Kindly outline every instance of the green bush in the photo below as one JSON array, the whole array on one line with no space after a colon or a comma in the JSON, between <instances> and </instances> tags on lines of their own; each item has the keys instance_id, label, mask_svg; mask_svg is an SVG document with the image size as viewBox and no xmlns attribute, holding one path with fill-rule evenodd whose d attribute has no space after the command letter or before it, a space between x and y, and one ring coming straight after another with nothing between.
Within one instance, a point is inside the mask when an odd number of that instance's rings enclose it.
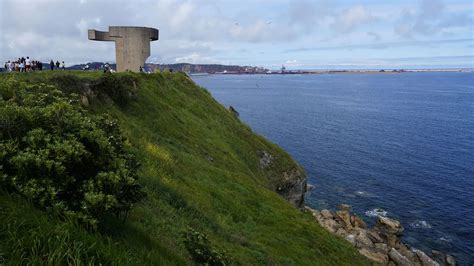
<instances>
[{"instance_id":1,"label":"green bush","mask_svg":"<svg viewBox=\"0 0 474 266\"><path fill-rule=\"evenodd\" d=\"M133 204L140 200L144 195L137 181L138 164L127 148L116 121L107 116L91 116L77 104L77 95L72 94L67 97L53 86L44 84L28 85L10 80L0 83L0 168L0 185L9 191L22 195L41 208L51 210L62 215L74 217L94 226L103 215L111 213L125 219ZM15 94L10 93L12 87L15 87Z\"/></svg>"},{"instance_id":2,"label":"green bush","mask_svg":"<svg viewBox=\"0 0 474 266\"><path fill-rule=\"evenodd\" d=\"M185 234L185 241L184 241L186 248L193 258L194 261L200 264L211 265L230 265L230 259L224 252L212 247L209 240L205 234L194 230L189 227Z\"/></svg>"},{"instance_id":3,"label":"green bush","mask_svg":"<svg viewBox=\"0 0 474 266\"><path fill-rule=\"evenodd\" d=\"M97 95L99 98L104 99L106 98L111 99L120 106L126 105L136 95L138 83L138 79L129 73L105 73L98 79L94 80L86 78L81 78L75 75L68 74L52 76L49 80L50 83L57 87L62 91L67 94L75 93L84 95L89 94Z\"/></svg>"},{"instance_id":4,"label":"green bush","mask_svg":"<svg viewBox=\"0 0 474 266\"><path fill-rule=\"evenodd\" d=\"M119 105L123 106L127 104L135 95L137 86L137 79L133 75L127 74L118 74L106 73L95 83L91 84L91 88L93 92L102 97L106 96L110 98Z\"/></svg>"}]
</instances>

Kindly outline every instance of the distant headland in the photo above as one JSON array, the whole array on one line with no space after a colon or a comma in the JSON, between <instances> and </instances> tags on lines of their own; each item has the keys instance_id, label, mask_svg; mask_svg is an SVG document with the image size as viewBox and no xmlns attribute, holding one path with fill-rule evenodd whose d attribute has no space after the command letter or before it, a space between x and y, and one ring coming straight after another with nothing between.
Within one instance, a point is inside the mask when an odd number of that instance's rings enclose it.
<instances>
[{"instance_id":1,"label":"distant headland","mask_svg":"<svg viewBox=\"0 0 474 266\"><path fill-rule=\"evenodd\" d=\"M199 75L206 74L389 74L411 72L474 72L474 68L454 68L432 69L392 69L388 68L384 69L325 69L303 70L289 70L283 67L277 70L272 70L267 68L256 66L225 65L223 64L202 64L180 63L168 64L146 63L144 69L149 72L164 71L168 70L185 72L186 73ZM82 70L88 64L91 70L100 69L106 63L102 62L91 62L84 64L77 64L67 68L70 70ZM110 66L115 70L116 65L111 63Z\"/></svg>"}]
</instances>

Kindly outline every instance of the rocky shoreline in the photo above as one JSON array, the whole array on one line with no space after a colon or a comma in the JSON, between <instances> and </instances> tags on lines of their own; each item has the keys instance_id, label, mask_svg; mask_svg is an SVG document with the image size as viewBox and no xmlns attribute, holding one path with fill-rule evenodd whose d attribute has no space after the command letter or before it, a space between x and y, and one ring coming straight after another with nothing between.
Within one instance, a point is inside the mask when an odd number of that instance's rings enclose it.
<instances>
[{"instance_id":1,"label":"rocky shoreline","mask_svg":"<svg viewBox=\"0 0 474 266\"><path fill-rule=\"evenodd\" d=\"M373 262L383 265L412 266L443 266L441 265L453 266L457 264L453 256L433 250L431 257L422 251L409 246L401 241L401 237L403 233L404 229L400 222L396 220L381 216L377 216L377 221L374 227L369 228L361 218L351 212L351 206L347 204L340 204L337 211L333 212L326 209L319 211L305 205L305 210L311 213L319 224L328 231L343 238L354 246L363 255Z\"/></svg>"}]
</instances>

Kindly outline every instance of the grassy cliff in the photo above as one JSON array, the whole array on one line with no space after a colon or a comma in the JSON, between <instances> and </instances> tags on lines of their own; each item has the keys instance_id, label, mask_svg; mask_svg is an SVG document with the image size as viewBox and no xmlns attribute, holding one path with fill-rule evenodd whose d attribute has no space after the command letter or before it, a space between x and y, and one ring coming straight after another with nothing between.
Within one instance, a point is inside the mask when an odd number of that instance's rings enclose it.
<instances>
[{"instance_id":1,"label":"grassy cliff","mask_svg":"<svg viewBox=\"0 0 474 266\"><path fill-rule=\"evenodd\" d=\"M97 231L85 230L73 220L61 219L54 215L35 209L33 204L11 193L0 192L0 264L43 264L86 263L154 265L161 264L192 264L198 262L193 247L211 250L230 258L230 264L309 265L362 265L368 263L348 243L322 229L310 214L297 209L276 192L287 189L302 171L286 152L258 135L210 96L209 92L193 83L187 76L178 73L146 74L116 73L105 89L97 85L103 73L57 72L0 75L0 83L12 78L28 84L44 83L53 85L67 93L76 93L82 96L84 107L90 114L106 113L117 119L130 147L141 165L138 172L139 180L148 196L136 204L125 222L112 217L102 220ZM109 97L102 97L91 87L108 92ZM262 164L262 157L269 153L272 159ZM114 90L123 90L127 83L125 94L115 95ZM189 244L205 236L209 240Z\"/></svg>"}]
</instances>

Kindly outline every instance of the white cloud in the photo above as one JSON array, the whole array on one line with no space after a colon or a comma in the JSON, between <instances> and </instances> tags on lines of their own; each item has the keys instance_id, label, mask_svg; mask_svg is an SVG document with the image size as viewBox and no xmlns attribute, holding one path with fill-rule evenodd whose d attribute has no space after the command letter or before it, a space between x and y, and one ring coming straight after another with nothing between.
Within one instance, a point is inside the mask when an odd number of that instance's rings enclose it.
<instances>
[{"instance_id":1,"label":"white cloud","mask_svg":"<svg viewBox=\"0 0 474 266\"><path fill-rule=\"evenodd\" d=\"M367 32L367 35L372 37L375 42L377 42L381 40L382 39L380 35L381 34L379 34L375 32L369 31L371 32Z\"/></svg>"},{"instance_id":2,"label":"white cloud","mask_svg":"<svg viewBox=\"0 0 474 266\"><path fill-rule=\"evenodd\" d=\"M92 42L87 39L87 29L106 30L113 25L148 26L160 29L160 40L152 43L152 56L149 61L160 62L175 62L185 60L222 63L228 60L240 64L257 64L263 62L280 65L289 57L298 64L303 62L302 53L295 51L297 47L340 47L358 43L369 44L368 50L374 51L385 42L396 42L400 36L416 38L421 35L426 39L431 36L435 39L465 39L472 35L472 15L473 7L464 3L453 4L437 0L423 1L418 4L378 3L373 5L373 0L361 0L357 6L351 1L329 0L261 0L257 1L245 0L237 1L192 0L0 0L0 61L28 55L32 57L47 60L54 58L63 59L68 63L79 63L92 60L113 61L115 57L113 42ZM338 49L311 49L318 61L323 57L339 56ZM400 20L393 16L381 14L399 14ZM401 13L402 7L406 9L405 13Z\"/></svg>"},{"instance_id":3,"label":"white cloud","mask_svg":"<svg viewBox=\"0 0 474 266\"><path fill-rule=\"evenodd\" d=\"M76 23L76 27L81 33L82 34L86 35L89 28L100 25L101 19L98 17L97 17L93 19L87 19L81 18L79 22Z\"/></svg>"},{"instance_id":4,"label":"white cloud","mask_svg":"<svg viewBox=\"0 0 474 266\"><path fill-rule=\"evenodd\" d=\"M394 32L400 36L406 38L415 38L417 35L430 36L436 35L442 33L448 34L456 30L456 28L468 28L472 32L474 23L472 13L468 14L462 11L453 11L449 12L445 3L441 0L422 0L416 8L407 8L403 9L400 19L394 29Z\"/></svg>"},{"instance_id":5,"label":"white cloud","mask_svg":"<svg viewBox=\"0 0 474 266\"><path fill-rule=\"evenodd\" d=\"M341 14L335 18L333 25L334 28L339 31L345 33L354 31L358 27L363 24L369 23L375 21L376 19L367 8L361 5L357 5L346 10Z\"/></svg>"},{"instance_id":6,"label":"white cloud","mask_svg":"<svg viewBox=\"0 0 474 266\"><path fill-rule=\"evenodd\" d=\"M208 56L204 56L197 53L193 53L185 56L175 58L174 62L177 63L197 63L206 64L219 63L220 61Z\"/></svg>"}]
</instances>

